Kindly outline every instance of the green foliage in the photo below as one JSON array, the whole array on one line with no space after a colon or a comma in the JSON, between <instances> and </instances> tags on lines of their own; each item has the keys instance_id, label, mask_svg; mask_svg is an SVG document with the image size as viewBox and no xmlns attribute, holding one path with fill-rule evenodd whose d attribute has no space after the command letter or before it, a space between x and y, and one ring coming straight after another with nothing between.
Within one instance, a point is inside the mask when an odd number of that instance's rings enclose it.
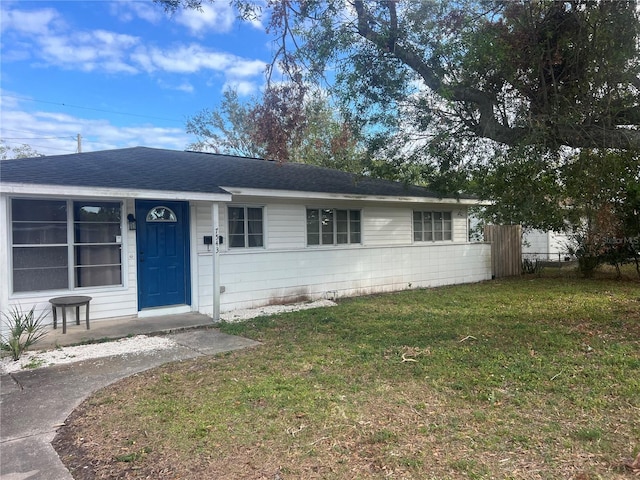
<instances>
[{"instance_id":1,"label":"green foliage","mask_svg":"<svg viewBox=\"0 0 640 480\"><path fill-rule=\"evenodd\" d=\"M35 357L31 359L30 360L27 364L23 365L23 368L28 369L35 369L39 368L43 366L45 362L45 360L40 358Z\"/></svg>"},{"instance_id":2,"label":"green foliage","mask_svg":"<svg viewBox=\"0 0 640 480\"><path fill-rule=\"evenodd\" d=\"M198 141L188 147L196 151L207 151L252 157L264 157L264 150L252 141L251 134L253 127L250 123L250 106L239 101L237 91L230 89L225 91L220 105L214 110L204 109L188 119L186 131L196 135Z\"/></svg>"},{"instance_id":3,"label":"green foliage","mask_svg":"<svg viewBox=\"0 0 640 480\"><path fill-rule=\"evenodd\" d=\"M326 71L335 71L336 91L357 117L380 128L402 124L424 132L425 113L432 115L431 129L493 140L507 145L540 144L554 148L558 146L627 148L640 145L638 131L619 129L619 125L639 125L640 119L637 108L637 77L639 72L637 39L640 29L635 1L608 2L503 1L379 2L354 2L353 6L339 0L325 2L304 2L304 8L276 3L266 10L271 29L281 34L278 54L294 79L306 66L314 78L326 79Z\"/></svg>"},{"instance_id":4,"label":"green foliage","mask_svg":"<svg viewBox=\"0 0 640 480\"><path fill-rule=\"evenodd\" d=\"M564 206L566 217L573 220L572 227L580 269L588 277L600 264L607 263L613 265L619 270L619 266L634 260L638 267L640 228L640 212L637 193L640 188L640 153L629 152L589 150L584 149L570 159L564 168L563 189L568 200Z\"/></svg>"},{"instance_id":5,"label":"green foliage","mask_svg":"<svg viewBox=\"0 0 640 480\"><path fill-rule=\"evenodd\" d=\"M5 320L3 327L6 327L7 333L0 333L0 348L9 352L15 362L19 359L23 352L33 345L47 333L46 328L42 323L47 312L41 312L37 317L35 313L35 306L25 313L19 305L14 305L9 312L1 314Z\"/></svg>"},{"instance_id":6,"label":"green foliage","mask_svg":"<svg viewBox=\"0 0 640 480\"><path fill-rule=\"evenodd\" d=\"M362 150L360 146L357 131L331 108L327 97L292 83L268 87L261 96L242 103L234 90L226 90L221 104L214 110L204 109L187 121L187 132L195 134L199 139L191 148L198 151L211 150L221 153L313 164L358 173L362 172Z\"/></svg>"},{"instance_id":7,"label":"green foliage","mask_svg":"<svg viewBox=\"0 0 640 480\"><path fill-rule=\"evenodd\" d=\"M558 156L536 146L521 146L516 148L505 148L495 152L491 163L477 166L473 176L474 182L473 189L480 197L496 200L493 204L487 206L483 213L486 221L496 224L520 224L527 228L534 228L544 230L562 231L567 227L566 222L568 213L565 202L567 198L559 165L561 161Z\"/></svg>"},{"instance_id":8,"label":"green foliage","mask_svg":"<svg viewBox=\"0 0 640 480\"><path fill-rule=\"evenodd\" d=\"M511 148L494 157L493 164L478 168L473 177L474 190L483 198L492 198L497 201L485 208L484 217L492 223L519 223L527 227L568 233L574 235L579 243L585 241L589 242L587 249L594 254L611 238L632 238L638 236L640 204L637 193L640 189L640 152L599 149L583 149L576 151L562 151L555 154L530 145L519 148Z\"/></svg>"},{"instance_id":9,"label":"green foliage","mask_svg":"<svg viewBox=\"0 0 640 480\"><path fill-rule=\"evenodd\" d=\"M117 455L114 459L118 462L130 463L138 461L142 459L147 455L152 452L152 449L148 447L144 447L138 451L130 453ZM135 442L130 442L131 445L135 444Z\"/></svg>"},{"instance_id":10,"label":"green foliage","mask_svg":"<svg viewBox=\"0 0 640 480\"><path fill-rule=\"evenodd\" d=\"M26 144L14 147L7 146L4 140L0 140L0 160L11 159L27 158L32 157L40 157L45 155L38 152L30 146Z\"/></svg>"},{"instance_id":11,"label":"green foliage","mask_svg":"<svg viewBox=\"0 0 640 480\"><path fill-rule=\"evenodd\" d=\"M578 268L582 275L587 278L591 278L600 264L602 263L602 250L603 246L595 244L593 240L581 235L574 235L574 241L577 246L574 248L569 246L569 253L578 259Z\"/></svg>"},{"instance_id":12,"label":"green foliage","mask_svg":"<svg viewBox=\"0 0 640 480\"><path fill-rule=\"evenodd\" d=\"M306 99L304 105L305 122L300 141L292 152L291 160L355 173L361 173L363 169L363 163L364 151L361 144L357 127L342 118L330 104L327 96L319 95L309 95Z\"/></svg>"},{"instance_id":13,"label":"green foliage","mask_svg":"<svg viewBox=\"0 0 640 480\"><path fill-rule=\"evenodd\" d=\"M537 259L524 258L522 261L522 274L536 274L540 273L541 269Z\"/></svg>"}]
</instances>

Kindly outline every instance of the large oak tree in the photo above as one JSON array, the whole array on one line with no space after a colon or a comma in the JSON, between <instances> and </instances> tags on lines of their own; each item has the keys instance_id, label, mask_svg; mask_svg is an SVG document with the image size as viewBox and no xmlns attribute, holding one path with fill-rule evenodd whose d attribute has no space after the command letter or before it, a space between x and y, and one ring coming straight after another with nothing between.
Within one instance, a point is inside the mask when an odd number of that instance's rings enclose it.
<instances>
[{"instance_id":1,"label":"large oak tree","mask_svg":"<svg viewBox=\"0 0 640 480\"><path fill-rule=\"evenodd\" d=\"M373 156L372 173L432 183L446 193L476 187L482 196L497 200L493 213L495 220L517 221L532 226L560 228L570 193L572 165L585 159L584 151L596 158L607 158L616 151L629 165L628 171L638 172L640 145L640 14L636 1L554 0L470 0L376 1L340 0L308 1L269 0L260 8L253 1L232 1L244 17L260 14L279 45L273 67L293 78L319 82L340 99L346 113L369 133ZM198 7L200 0L157 0L169 9ZM639 182L632 172L629 182Z\"/></svg>"},{"instance_id":2,"label":"large oak tree","mask_svg":"<svg viewBox=\"0 0 640 480\"><path fill-rule=\"evenodd\" d=\"M335 69L340 92L373 117L377 106L388 113L390 105L397 107L396 112L410 104L420 118L437 116L456 123L464 132L508 145L531 143L576 147L629 149L640 147L640 107L638 103L640 63L638 58L639 12L635 1L470 0L408 1L348 1L342 0L304 1L272 0L267 2L262 13L280 45L276 59L287 73L297 77L302 71L317 77ZM156 0L168 9L197 8L201 0ZM253 2L237 0L233 2L245 16L255 15L258 8Z\"/></svg>"}]
</instances>

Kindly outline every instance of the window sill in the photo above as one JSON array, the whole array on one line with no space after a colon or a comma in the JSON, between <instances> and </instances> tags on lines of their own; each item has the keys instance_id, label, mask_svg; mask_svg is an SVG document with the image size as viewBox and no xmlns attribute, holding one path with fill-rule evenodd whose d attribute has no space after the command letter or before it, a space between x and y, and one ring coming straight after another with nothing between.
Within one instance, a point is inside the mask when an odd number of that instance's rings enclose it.
<instances>
[{"instance_id":1,"label":"window sill","mask_svg":"<svg viewBox=\"0 0 640 480\"><path fill-rule=\"evenodd\" d=\"M119 292L126 291L129 289L123 285L115 285L111 286L107 286L85 287L72 289L45 290L25 292L17 292L9 294L9 300L17 300L25 298L40 297L52 297L70 295L79 295L93 293L91 294L106 292Z\"/></svg>"}]
</instances>

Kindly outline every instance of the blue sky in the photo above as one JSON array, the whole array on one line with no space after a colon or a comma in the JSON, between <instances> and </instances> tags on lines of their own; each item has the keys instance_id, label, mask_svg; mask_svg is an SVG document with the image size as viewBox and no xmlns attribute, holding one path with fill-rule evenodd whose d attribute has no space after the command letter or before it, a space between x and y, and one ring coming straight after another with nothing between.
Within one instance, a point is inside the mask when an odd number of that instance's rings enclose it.
<instances>
[{"instance_id":1,"label":"blue sky","mask_svg":"<svg viewBox=\"0 0 640 480\"><path fill-rule=\"evenodd\" d=\"M224 88L235 87L243 98L256 95L263 86L265 66L270 61L273 47L262 25L239 22L225 0L205 5L204 11L181 11L171 17L150 0L126 1L19 1L3 0L1 4L0 136L10 148L25 143L42 153L51 155L76 152L76 134L82 135L82 151L91 151L140 145L181 150L195 139L185 133L185 120L204 108L217 108Z\"/></svg>"}]
</instances>

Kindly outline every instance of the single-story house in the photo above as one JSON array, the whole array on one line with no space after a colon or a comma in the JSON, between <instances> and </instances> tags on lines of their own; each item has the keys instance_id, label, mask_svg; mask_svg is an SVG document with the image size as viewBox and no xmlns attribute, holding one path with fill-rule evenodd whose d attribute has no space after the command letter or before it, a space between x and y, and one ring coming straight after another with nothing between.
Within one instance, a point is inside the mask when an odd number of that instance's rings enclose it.
<instances>
[{"instance_id":1,"label":"single-story house","mask_svg":"<svg viewBox=\"0 0 640 480\"><path fill-rule=\"evenodd\" d=\"M47 308L51 297L70 295L91 295L91 318L140 317L197 311L218 319L221 312L287 302L350 296L491 279L490 244L468 242L468 211L475 199L440 198L425 188L369 178L315 166L214 154L137 147L124 149L1 161L0 166L0 308L4 313L13 306Z\"/></svg>"}]
</instances>

